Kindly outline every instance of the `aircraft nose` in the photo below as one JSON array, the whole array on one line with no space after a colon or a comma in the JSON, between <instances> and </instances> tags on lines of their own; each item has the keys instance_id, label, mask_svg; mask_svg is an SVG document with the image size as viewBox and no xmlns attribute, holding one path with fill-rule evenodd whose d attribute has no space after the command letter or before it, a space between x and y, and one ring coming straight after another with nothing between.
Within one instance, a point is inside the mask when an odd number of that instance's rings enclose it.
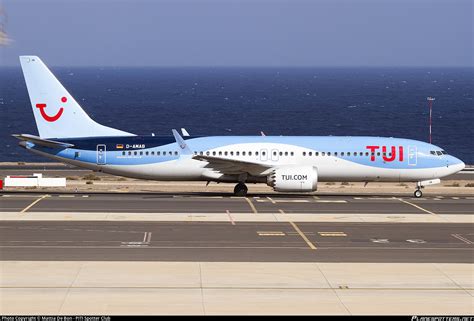
<instances>
[{"instance_id":1,"label":"aircraft nose","mask_svg":"<svg viewBox=\"0 0 474 321\"><path fill-rule=\"evenodd\" d=\"M459 159L454 157L452 157L452 160L448 163L450 163L449 167L452 171L454 173L458 172L464 169L465 167L465 163Z\"/></svg>"}]
</instances>

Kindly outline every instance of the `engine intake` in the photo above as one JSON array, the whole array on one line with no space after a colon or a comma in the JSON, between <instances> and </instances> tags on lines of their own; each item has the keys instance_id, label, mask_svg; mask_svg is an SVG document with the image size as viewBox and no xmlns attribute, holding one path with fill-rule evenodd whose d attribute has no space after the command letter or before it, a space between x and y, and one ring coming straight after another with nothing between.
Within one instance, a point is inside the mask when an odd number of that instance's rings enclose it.
<instances>
[{"instance_id":1,"label":"engine intake","mask_svg":"<svg viewBox=\"0 0 474 321\"><path fill-rule=\"evenodd\" d=\"M318 176L316 167L311 166L290 166L286 167L280 167L273 170L271 174L267 176L267 185L271 186L275 191L284 192L309 192L317 190Z\"/></svg>"}]
</instances>

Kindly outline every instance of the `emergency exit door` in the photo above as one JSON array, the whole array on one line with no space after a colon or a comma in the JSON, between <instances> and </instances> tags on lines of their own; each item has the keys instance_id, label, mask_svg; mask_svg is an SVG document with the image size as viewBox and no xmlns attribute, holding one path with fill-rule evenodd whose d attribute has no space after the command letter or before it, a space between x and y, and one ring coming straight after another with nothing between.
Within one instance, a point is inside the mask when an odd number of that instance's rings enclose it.
<instances>
[{"instance_id":1,"label":"emergency exit door","mask_svg":"<svg viewBox=\"0 0 474 321\"><path fill-rule=\"evenodd\" d=\"M97 145L97 164L100 165L105 165L106 163L106 145L102 144L98 144L100 145Z\"/></svg>"}]
</instances>

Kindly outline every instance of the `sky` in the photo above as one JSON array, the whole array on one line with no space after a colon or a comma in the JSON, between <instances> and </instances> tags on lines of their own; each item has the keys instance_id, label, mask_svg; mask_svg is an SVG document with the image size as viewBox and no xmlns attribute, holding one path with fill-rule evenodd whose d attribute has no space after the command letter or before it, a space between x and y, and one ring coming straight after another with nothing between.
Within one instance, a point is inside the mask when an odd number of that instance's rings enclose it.
<instances>
[{"instance_id":1,"label":"sky","mask_svg":"<svg viewBox=\"0 0 474 321\"><path fill-rule=\"evenodd\" d=\"M55 66L244 66L286 67L325 66L473 66L473 0L285 0L175 0L171 1L149 0L0 0L4 14L0 16L5 31L11 40L9 45L0 46L0 64L6 66L18 66L18 55L39 55L47 64Z\"/></svg>"}]
</instances>

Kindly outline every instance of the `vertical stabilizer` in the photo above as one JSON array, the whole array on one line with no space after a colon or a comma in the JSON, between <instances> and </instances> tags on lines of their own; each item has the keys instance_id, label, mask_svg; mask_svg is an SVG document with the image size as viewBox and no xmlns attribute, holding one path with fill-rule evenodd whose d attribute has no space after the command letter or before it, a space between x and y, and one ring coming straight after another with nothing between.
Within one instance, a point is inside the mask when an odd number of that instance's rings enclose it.
<instances>
[{"instance_id":1,"label":"vertical stabilizer","mask_svg":"<svg viewBox=\"0 0 474 321\"><path fill-rule=\"evenodd\" d=\"M99 136L133 136L133 134L105 126L99 124L90 118L87 114L40 59L35 56L20 56L20 61L27 87L40 138L94 137Z\"/></svg>"}]
</instances>

